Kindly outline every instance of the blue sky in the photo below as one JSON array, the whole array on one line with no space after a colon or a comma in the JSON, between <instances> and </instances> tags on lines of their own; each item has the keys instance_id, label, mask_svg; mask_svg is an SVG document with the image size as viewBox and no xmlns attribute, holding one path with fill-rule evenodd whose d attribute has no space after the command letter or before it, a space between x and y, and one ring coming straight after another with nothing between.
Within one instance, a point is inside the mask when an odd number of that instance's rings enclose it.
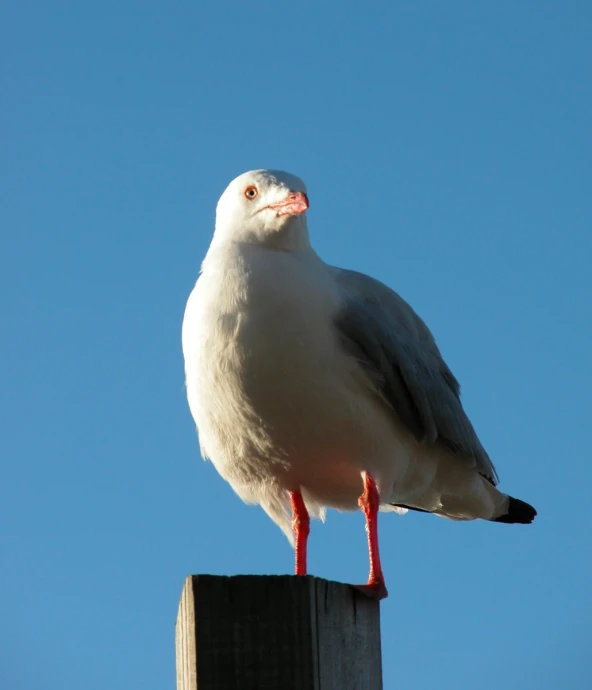
<instances>
[{"instance_id":1,"label":"blue sky","mask_svg":"<svg viewBox=\"0 0 592 690\"><path fill-rule=\"evenodd\" d=\"M381 516L380 537L390 597L381 605L385 688L580 690L592 683L588 617L592 608L590 547L592 286L591 118L592 10L588 1L468 2L316 3L64 2L25 1L4 7L0 31L3 60L3 133L0 262L2 328L0 406L0 685L11 690L161 688L174 686L174 624L181 585L187 573L288 573L293 563L287 540L259 508L245 506L200 456L184 393L180 333L183 309L209 242L217 198L231 178L248 169L273 166L303 176L310 191L309 223L315 248L328 262L371 273L401 293L430 325L463 388L465 406L497 466L505 490L535 504L540 516L531 528L484 523L456 524L425 515ZM359 583L368 575L362 515L329 513L327 524L313 523L309 568L318 576Z\"/></svg>"}]
</instances>

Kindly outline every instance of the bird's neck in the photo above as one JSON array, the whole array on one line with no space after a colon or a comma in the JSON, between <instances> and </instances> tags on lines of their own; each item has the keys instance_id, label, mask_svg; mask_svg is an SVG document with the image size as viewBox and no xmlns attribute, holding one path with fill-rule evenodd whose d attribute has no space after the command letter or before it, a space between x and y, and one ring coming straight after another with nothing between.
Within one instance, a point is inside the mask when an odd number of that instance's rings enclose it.
<instances>
[{"instance_id":1,"label":"bird's neck","mask_svg":"<svg viewBox=\"0 0 592 690\"><path fill-rule=\"evenodd\" d=\"M280 230L272 232L263 228L250 228L238 233L234 232L231 238L217 228L212 240L211 248L234 242L244 245L253 245L272 250L290 252L296 252L309 251L311 247L307 225L303 218L294 219Z\"/></svg>"},{"instance_id":2,"label":"bird's neck","mask_svg":"<svg viewBox=\"0 0 592 690\"><path fill-rule=\"evenodd\" d=\"M224 239L214 237L202 264L202 272L217 273L227 277L229 269L237 267L241 270L248 270L253 257L268 257L267 261L271 260L271 255L277 253L288 254L322 263L308 240L308 234L283 232L271 238L267 237L266 241L256 240L246 237L239 239Z\"/></svg>"},{"instance_id":3,"label":"bird's neck","mask_svg":"<svg viewBox=\"0 0 592 690\"><path fill-rule=\"evenodd\" d=\"M305 251L311 248L307 226L301 224L293 223L287 227L280 231L258 239L258 243L267 248L281 251L296 252Z\"/></svg>"}]
</instances>

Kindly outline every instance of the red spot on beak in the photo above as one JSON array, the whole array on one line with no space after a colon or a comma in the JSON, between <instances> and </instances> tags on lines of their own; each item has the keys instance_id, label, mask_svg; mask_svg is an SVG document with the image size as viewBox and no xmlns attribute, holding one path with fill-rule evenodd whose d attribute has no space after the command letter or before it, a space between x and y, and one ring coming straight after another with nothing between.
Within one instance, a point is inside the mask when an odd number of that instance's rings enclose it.
<instances>
[{"instance_id":1,"label":"red spot on beak","mask_svg":"<svg viewBox=\"0 0 592 690\"><path fill-rule=\"evenodd\" d=\"M309 207L309 202L306 194L302 192L291 192L285 199L274 204L269 205L269 208L277 210L277 216L292 215L300 215L307 211Z\"/></svg>"}]
</instances>

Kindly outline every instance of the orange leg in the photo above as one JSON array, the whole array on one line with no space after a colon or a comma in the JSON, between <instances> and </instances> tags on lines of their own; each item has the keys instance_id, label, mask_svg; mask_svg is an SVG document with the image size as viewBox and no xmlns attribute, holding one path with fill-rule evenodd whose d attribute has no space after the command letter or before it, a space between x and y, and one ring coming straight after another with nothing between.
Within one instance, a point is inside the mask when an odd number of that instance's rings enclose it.
<instances>
[{"instance_id":1,"label":"orange leg","mask_svg":"<svg viewBox=\"0 0 592 690\"><path fill-rule=\"evenodd\" d=\"M294 532L296 540L295 555L295 575L307 575L307 541L310 530L310 519L304 502L300 492L290 492L291 505L292 509L292 528Z\"/></svg>"},{"instance_id":2,"label":"orange leg","mask_svg":"<svg viewBox=\"0 0 592 690\"><path fill-rule=\"evenodd\" d=\"M388 593L385 584L380 560L378 540L378 521L379 495L374 478L368 472L363 472L364 492L360 497L358 503L365 515L368 539L370 570L368 584L357 587L368 595L379 600L387 597Z\"/></svg>"}]
</instances>

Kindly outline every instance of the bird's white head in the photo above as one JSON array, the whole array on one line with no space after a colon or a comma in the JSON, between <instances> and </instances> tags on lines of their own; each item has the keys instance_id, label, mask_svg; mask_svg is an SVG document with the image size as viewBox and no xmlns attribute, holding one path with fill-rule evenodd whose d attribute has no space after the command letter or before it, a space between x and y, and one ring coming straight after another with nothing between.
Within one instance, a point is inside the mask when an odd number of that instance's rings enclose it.
<instances>
[{"instance_id":1,"label":"bird's white head","mask_svg":"<svg viewBox=\"0 0 592 690\"><path fill-rule=\"evenodd\" d=\"M297 177L283 171L255 170L244 173L232 181L221 196L217 206L216 218L215 241L252 242L285 249L297 249L309 246L308 233L305 213L310 207L304 183Z\"/></svg>"}]
</instances>

